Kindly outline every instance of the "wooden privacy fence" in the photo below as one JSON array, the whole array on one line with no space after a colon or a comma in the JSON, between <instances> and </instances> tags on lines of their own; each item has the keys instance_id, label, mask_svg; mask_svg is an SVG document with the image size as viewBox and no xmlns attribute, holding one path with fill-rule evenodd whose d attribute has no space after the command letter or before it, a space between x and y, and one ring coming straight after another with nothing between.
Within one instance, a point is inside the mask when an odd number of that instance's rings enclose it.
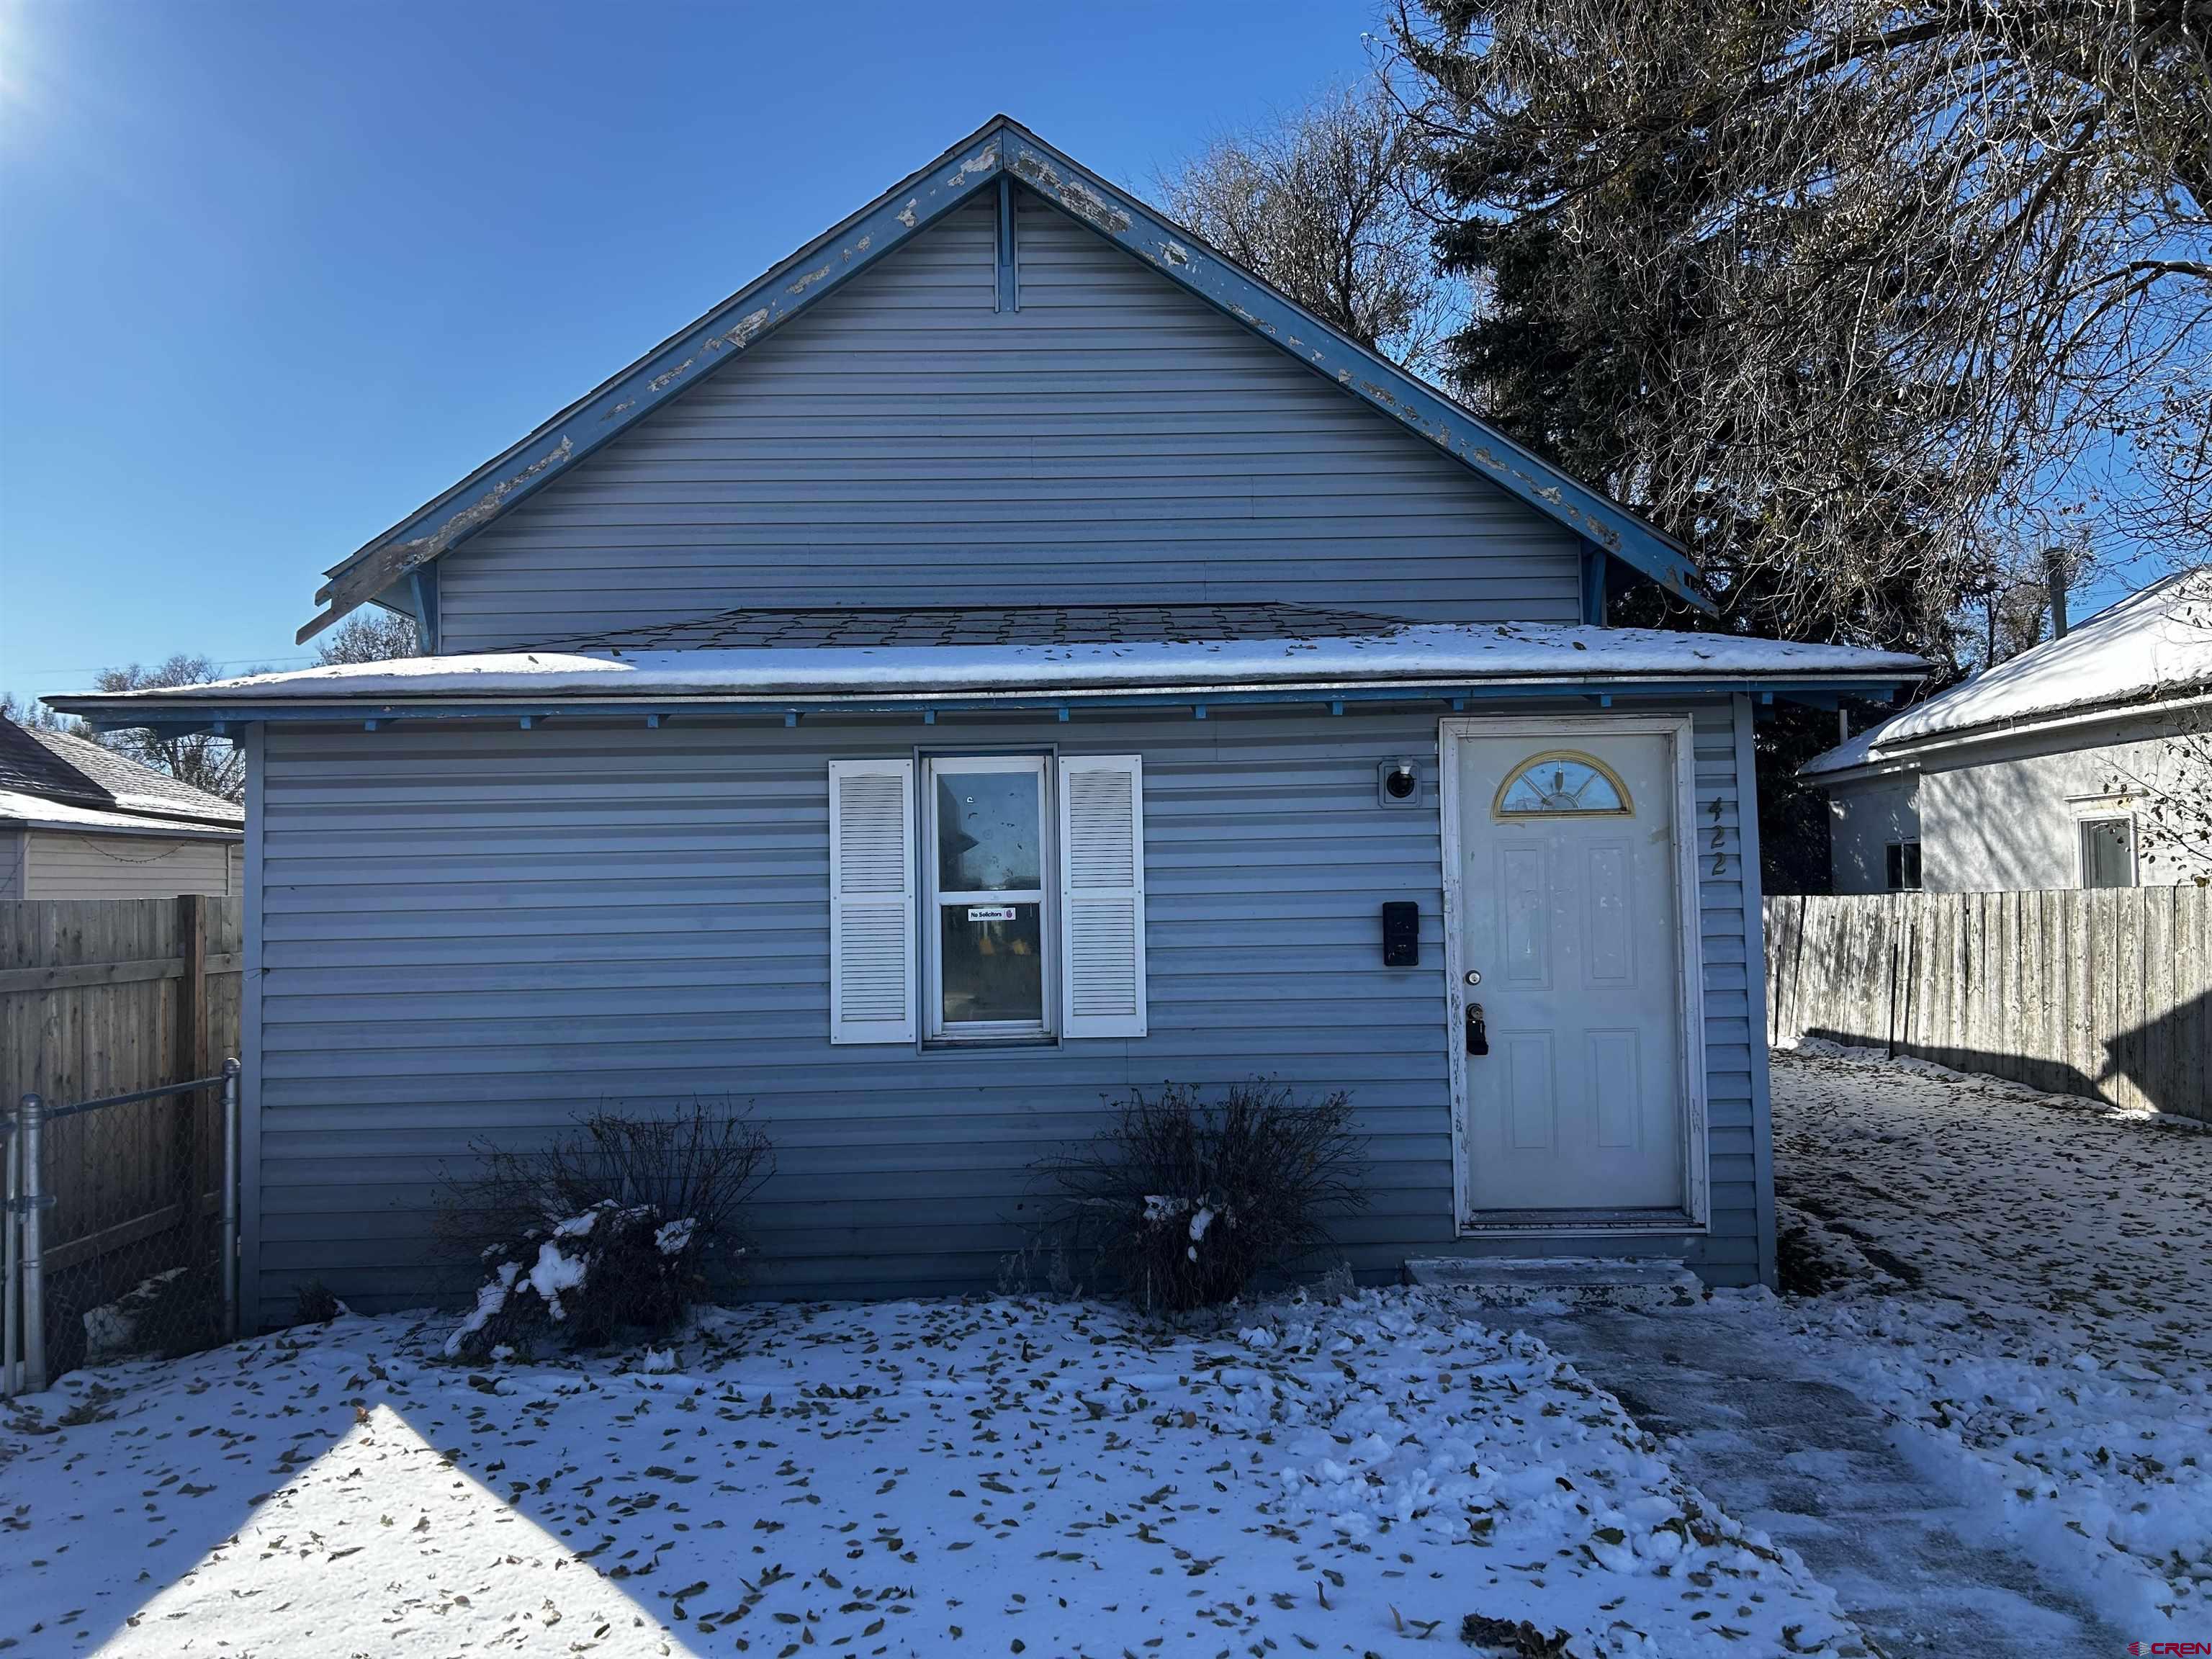
<instances>
[{"instance_id":1,"label":"wooden privacy fence","mask_svg":"<svg viewBox=\"0 0 2212 1659\"><path fill-rule=\"evenodd\" d=\"M1771 896L1765 909L1770 1040L1782 1043L1804 1035L1906 1055L2041 1089L2212 1121L2212 891L2162 887L2121 890Z\"/></svg>"},{"instance_id":2,"label":"wooden privacy fence","mask_svg":"<svg viewBox=\"0 0 2212 1659\"><path fill-rule=\"evenodd\" d=\"M0 1114L11 1113L27 1092L55 1108L215 1075L239 1045L240 912L237 899L185 898L0 902ZM87 1340L82 1316L151 1276L206 1255L222 1201L222 1127L220 1091L211 1087L185 1096L139 1100L56 1119L44 1127L43 1188L54 1201L42 1214L44 1269L53 1291L48 1322L58 1371L75 1363Z\"/></svg>"}]
</instances>

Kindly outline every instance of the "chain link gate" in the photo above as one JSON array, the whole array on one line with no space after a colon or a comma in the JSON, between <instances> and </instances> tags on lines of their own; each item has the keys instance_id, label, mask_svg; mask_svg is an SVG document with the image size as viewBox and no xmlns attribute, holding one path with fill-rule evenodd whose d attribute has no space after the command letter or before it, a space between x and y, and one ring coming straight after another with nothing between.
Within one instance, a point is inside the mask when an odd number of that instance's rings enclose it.
<instances>
[{"instance_id":1,"label":"chain link gate","mask_svg":"<svg viewBox=\"0 0 2212 1659\"><path fill-rule=\"evenodd\" d=\"M218 1075L59 1106L26 1094L5 1126L6 1211L0 1220L0 1280L4 1280L5 1306L0 1316L0 1394L37 1391L64 1371L127 1356L196 1352L235 1337L238 1327L239 1061L228 1060Z\"/></svg>"}]
</instances>

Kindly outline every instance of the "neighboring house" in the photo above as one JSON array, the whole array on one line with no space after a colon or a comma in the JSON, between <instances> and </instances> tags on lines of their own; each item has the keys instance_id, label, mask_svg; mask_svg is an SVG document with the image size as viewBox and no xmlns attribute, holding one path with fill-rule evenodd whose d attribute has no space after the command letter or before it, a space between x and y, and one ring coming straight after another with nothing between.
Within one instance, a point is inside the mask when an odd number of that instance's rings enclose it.
<instances>
[{"instance_id":1,"label":"neighboring house","mask_svg":"<svg viewBox=\"0 0 2212 1659\"><path fill-rule=\"evenodd\" d=\"M1349 1091L1371 1157L1371 1206L1339 1229L1363 1273L1439 1254L1659 1255L1730 1285L1771 1278L1773 1250L1752 745L1754 709L1776 696L1886 696L1924 670L1911 657L1602 626L1607 586L1647 578L1707 603L1679 546L1310 317L1127 194L998 118L334 568L311 631L370 600L416 616L429 656L161 692L54 700L106 724L229 731L249 757L245 1226L248 1303L275 1316L317 1278L355 1305L404 1306L452 1288L430 1266L434 1178L477 1141L534 1142L605 1102L641 1110L702 1097L752 1105L773 1129L779 1167L754 1209L757 1285L770 1294L867 1295L988 1288L1038 1216L1032 1163L1096 1132L1128 1090L1270 1077L1305 1094Z\"/></svg>"},{"instance_id":2,"label":"neighboring house","mask_svg":"<svg viewBox=\"0 0 2212 1659\"><path fill-rule=\"evenodd\" d=\"M2204 790L2211 781L2197 746L2175 739L2204 733L2212 711L2212 572L2178 574L2121 601L2069 631L1882 722L1807 763L1799 774L1825 787L1830 799L1833 891L1843 895L1922 888L1955 891L2130 886L2194 878L2196 866L2163 855L2144 831L2151 795Z\"/></svg>"},{"instance_id":3,"label":"neighboring house","mask_svg":"<svg viewBox=\"0 0 2212 1659\"><path fill-rule=\"evenodd\" d=\"M19 726L0 718L0 900L161 897L193 894L228 897L243 890L243 808L139 764L82 738Z\"/></svg>"}]
</instances>

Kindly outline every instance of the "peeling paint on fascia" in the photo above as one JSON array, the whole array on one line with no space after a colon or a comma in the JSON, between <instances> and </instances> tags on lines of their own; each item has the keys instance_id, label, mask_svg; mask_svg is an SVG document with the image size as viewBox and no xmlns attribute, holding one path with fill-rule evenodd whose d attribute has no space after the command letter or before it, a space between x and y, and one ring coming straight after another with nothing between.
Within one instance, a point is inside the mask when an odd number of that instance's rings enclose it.
<instances>
[{"instance_id":1,"label":"peeling paint on fascia","mask_svg":"<svg viewBox=\"0 0 2212 1659\"><path fill-rule=\"evenodd\" d=\"M899 211L896 216L909 230L913 229L918 222L915 210L918 198L911 198Z\"/></svg>"},{"instance_id":2,"label":"peeling paint on fascia","mask_svg":"<svg viewBox=\"0 0 2212 1659\"><path fill-rule=\"evenodd\" d=\"M602 422L617 418L635 406L636 399L631 398L615 404L599 417Z\"/></svg>"},{"instance_id":3,"label":"peeling paint on fascia","mask_svg":"<svg viewBox=\"0 0 2212 1659\"><path fill-rule=\"evenodd\" d=\"M1091 191L1079 181L1069 179L1060 188L1060 198L1079 216L1115 234L1127 232L1132 222L1127 212Z\"/></svg>"},{"instance_id":4,"label":"peeling paint on fascia","mask_svg":"<svg viewBox=\"0 0 2212 1659\"><path fill-rule=\"evenodd\" d=\"M795 296L803 295L812 285L828 276L832 268L826 265L801 276L798 281L787 285L787 292Z\"/></svg>"},{"instance_id":5,"label":"peeling paint on fascia","mask_svg":"<svg viewBox=\"0 0 2212 1659\"><path fill-rule=\"evenodd\" d=\"M957 187L971 177L989 173L998 167L997 146L994 144L963 161L944 181L947 186Z\"/></svg>"},{"instance_id":6,"label":"peeling paint on fascia","mask_svg":"<svg viewBox=\"0 0 2212 1659\"><path fill-rule=\"evenodd\" d=\"M1191 257L1187 250L1170 239L1160 244L1161 251L1169 264L1178 267L1188 266Z\"/></svg>"},{"instance_id":7,"label":"peeling paint on fascia","mask_svg":"<svg viewBox=\"0 0 2212 1659\"><path fill-rule=\"evenodd\" d=\"M843 250L842 258L848 263L858 255L866 253L872 245L872 236L863 235L852 246Z\"/></svg>"},{"instance_id":8,"label":"peeling paint on fascia","mask_svg":"<svg viewBox=\"0 0 2212 1659\"><path fill-rule=\"evenodd\" d=\"M706 339L702 347L702 353L716 352L726 349L742 349L767 325L771 313L768 307L759 307L739 319L732 327L722 334ZM653 378L643 389L646 395L657 394L690 372L701 359L696 355ZM826 270L811 274L789 291L801 293L805 286L826 273ZM611 413L619 413L635 405L635 398L617 406Z\"/></svg>"},{"instance_id":9,"label":"peeling paint on fascia","mask_svg":"<svg viewBox=\"0 0 2212 1659\"><path fill-rule=\"evenodd\" d=\"M398 545L401 556L396 574L403 576L440 556L461 537L496 514L507 495L536 476L565 463L574 451L573 442L565 434L556 448L516 473L494 485L465 509L450 517L429 535Z\"/></svg>"},{"instance_id":10,"label":"peeling paint on fascia","mask_svg":"<svg viewBox=\"0 0 2212 1659\"><path fill-rule=\"evenodd\" d=\"M727 332L706 341L705 349L711 351L726 348L741 349L765 328L770 318L769 309L764 306L745 314ZM817 277L827 272L817 272L791 291L798 292Z\"/></svg>"},{"instance_id":11,"label":"peeling paint on fascia","mask_svg":"<svg viewBox=\"0 0 2212 1659\"><path fill-rule=\"evenodd\" d=\"M1048 162L1026 149L1016 153L1012 170L1040 188L1055 195L1070 211L1110 234L1127 233L1132 222L1131 215L1076 179L1062 179Z\"/></svg>"}]
</instances>

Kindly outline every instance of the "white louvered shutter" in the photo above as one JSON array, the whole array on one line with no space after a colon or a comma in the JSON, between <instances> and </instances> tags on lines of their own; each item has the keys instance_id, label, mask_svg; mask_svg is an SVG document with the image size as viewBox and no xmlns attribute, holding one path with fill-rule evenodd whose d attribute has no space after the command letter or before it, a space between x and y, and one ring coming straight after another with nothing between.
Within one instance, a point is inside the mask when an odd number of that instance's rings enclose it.
<instances>
[{"instance_id":1,"label":"white louvered shutter","mask_svg":"<svg viewBox=\"0 0 2212 1659\"><path fill-rule=\"evenodd\" d=\"M1063 757L1059 763L1059 823L1064 944L1061 951L1063 1032L1070 1038L1144 1036L1147 1030L1146 975L1142 776L1140 757Z\"/></svg>"},{"instance_id":2,"label":"white louvered shutter","mask_svg":"<svg viewBox=\"0 0 2212 1659\"><path fill-rule=\"evenodd\" d=\"M830 762L830 1038L833 1043L910 1042L915 1036L915 967L914 763L909 758Z\"/></svg>"}]
</instances>

